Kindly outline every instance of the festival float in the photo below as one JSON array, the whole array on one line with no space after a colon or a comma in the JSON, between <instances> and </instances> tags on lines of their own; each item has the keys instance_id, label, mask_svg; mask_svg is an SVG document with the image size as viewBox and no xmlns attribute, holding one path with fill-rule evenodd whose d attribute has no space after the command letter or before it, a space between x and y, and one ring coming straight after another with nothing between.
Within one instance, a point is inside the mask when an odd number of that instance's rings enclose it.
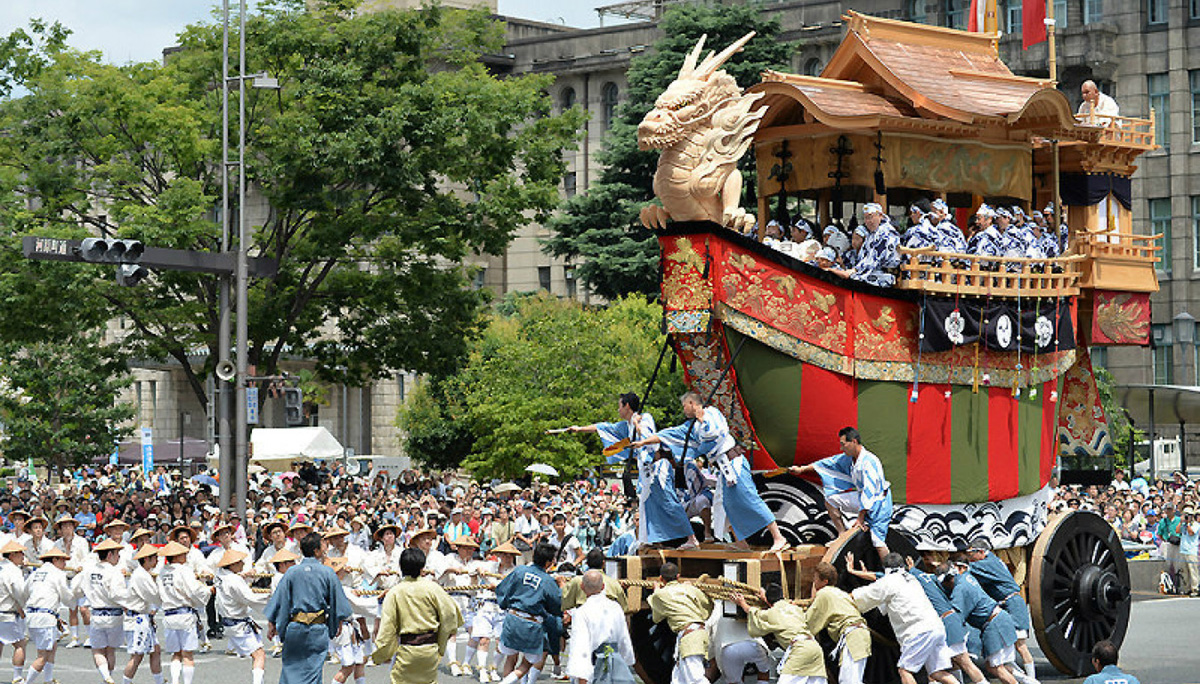
<instances>
[{"instance_id":1,"label":"festival float","mask_svg":"<svg viewBox=\"0 0 1200 684\"><path fill-rule=\"evenodd\" d=\"M653 185L659 202L642 210L642 222L657 232L661 250L662 299L670 345L685 369L687 383L721 409L758 474L755 481L793 548L781 553L658 549L615 560L609 570L625 580L643 679L661 684L670 678L674 635L648 619L642 596L661 563L670 558L720 598L736 587L780 581L793 599L808 595L813 566L823 558L844 569L845 554L878 563L867 535L851 531L836 539L817 484L771 471L838 453L837 429L853 424L883 464L896 506L888 544L912 557L920 550L954 551L983 536L1023 579L1039 644L1053 666L1074 677L1091 672L1091 647L1102 638L1122 642L1129 619L1129 573L1118 535L1097 514L1049 515L1050 481L1060 453L1102 453L1111 448L1087 349L1097 345L1148 345L1158 237L1133 234L1130 181L1138 155L1154 148L1154 120L1077 118L1052 80L1015 76L998 57L998 37L847 13L847 34L820 77L766 71L759 83L743 91L721 68L753 35L703 59L703 39L638 129L641 146L663 150ZM1062 256L1051 260L906 253L892 288L877 287L814 267L749 236L748 226L787 221L802 200L816 226L850 216L867 201L879 203L895 216L920 197L942 197L956 212L959 227L981 203L1034 209L1051 204L1069 227ZM894 681L897 653L886 618L867 615L877 638L867 681ZM741 208L742 178L736 166L745 153L755 155L757 207Z\"/></svg>"}]
</instances>

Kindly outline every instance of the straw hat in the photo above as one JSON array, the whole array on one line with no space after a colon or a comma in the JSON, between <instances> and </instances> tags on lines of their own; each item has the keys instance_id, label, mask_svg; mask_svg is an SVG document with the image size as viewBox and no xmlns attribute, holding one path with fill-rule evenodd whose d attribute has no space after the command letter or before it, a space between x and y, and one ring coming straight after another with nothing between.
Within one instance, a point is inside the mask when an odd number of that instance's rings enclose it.
<instances>
[{"instance_id":1,"label":"straw hat","mask_svg":"<svg viewBox=\"0 0 1200 684\"><path fill-rule=\"evenodd\" d=\"M186 525L177 525L170 530L169 537L171 541L177 541L178 535L182 532L186 532L190 537L193 533L192 529Z\"/></svg>"},{"instance_id":2,"label":"straw hat","mask_svg":"<svg viewBox=\"0 0 1200 684\"><path fill-rule=\"evenodd\" d=\"M401 531L399 527L392 523L386 523L382 525L375 531L373 536L375 540L379 540L385 531L390 530L398 537Z\"/></svg>"},{"instance_id":3,"label":"straw hat","mask_svg":"<svg viewBox=\"0 0 1200 684\"><path fill-rule=\"evenodd\" d=\"M234 526L228 523L224 523L217 526L213 529L213 537L214 537L223 532L228 532L232 534L234 530Z\"/></svg>"},{"instance_id":4,"label":"straw hat","mask_svg":"<svg viewBox=\"0 0 1200 684\"><path fill-rule=\"evenodd\" d=\"M38 556L40 560L47 561L57 558L68 559L69 557L66 553L55 547L54 547Z\"/></svg>"},{"instance_id":5,"label":"straw hat","mask_svg":"<svg viewBox=\"0 0 1200 684\"><path fill-rule=\"evenodd\" d=\"M26 524L31 525L36 522L40 522L44 527L49 526L49 522L47 518L42 515L36 515L27 520Z\"/></svg>"},{"instance_id":6,"label":"straw hat","mask_svg":"<svg viewBox=\"0 0 1200 684\"><path fill-rule=\"evenodd\" d=\"M437 535L436 531L430 528L423 528L415 533L411 538L409 542L410 547L414 545L419 538L426 535L436 536Z\"/></svg>"},{"instance_id":7,"label":"straw hat","mask_svg":"<svg viewBox=\"0 0 1200 684\"><path fill-rule=\"evenodd\" d=\"M293 562L297 561L301 558L294 553L286 549L282 549L275 554L270 558L270 562L273 563Z\"/></svg>"},{"instance_id":8,"label":"straw hat","mask_svg":"<svg viewBox=\"0 0 1200 684\"><path fill-rule=\"evenodd\" d=\"M289 528L288 531L289 536L295 537L295 532L299 530L307 530L311 531L314 528L309 524L302 521L298 521Z\"/></svg>"},{"instance_id":9,"label":"straw hat","mask_svg":"<svg viewBox=\"0 0 1200 684\"><path fill-rule=\"evenodd\" d=\"M159 550L159 555L165 558L169 558L186 555L188 553L188 549L181 544L175 541L171 541Z\"/></svg>"},{"instance_id":10,"label":"straw hat","mask_svg":"<svg viewBox=\"0 0 1200 684\"><path fill-rule=\"evenodd\" d=\"M6 556L13 553L23 553L27 550L24 546L14 541L10 541L0 549L0 555L4 555Z\"/></svg>"},{"instance_id":11,"label":"straw hat","mask_svg":"<svg viewBox=\"0 0 1200 684\"><path fill-rule=\"evenodd\" d=\"M124 548L122 544L110 538L106 538L94 547L93 551L100 554L113 550L120 550Z\"/></svg>"},{"instance_id":12,"label":"straw hat","mask_svg":"<svg viewBox=\"0 0 1200 684\"><path fill-rule=\"evenodd\" d=\"M459 547L479 548L479 544L471 537L464 535L454 540L453 545Z\"/></svg>"},{"instance_id":13,"label":"straw hat","mask_svg":"<svg viewBox=\"0 0 1200 684\"><path fill-rule=\"evenodd\" d=\"M243 560L249 555L241 551L231 549L225 551L223 555L216 565L220 568L228 567Z\"/></svg>"},{"instance_id":14,"label":"straw hat","mask_svg":"<svg viewBox=\"0 0 1200 684\"><path fill-rule=\"evenodd\" d=\"M134 531L130 537L131 542L140 538L145 537L150 537L154 535L151 531L144 528L139 528Z\"/></svg>"},{"instance_id":15,"label":"straw hat","mask_svg":"<svg viewBox=\"0 0 1200 684\"><path fill-rule=\"evenodd\" d=\"M106 533L119 528L123 529L127 529L131 526L129 524L120 519L115 519L105 525L103 529Z\"/></svg>"},{"instance_id":16,"label":"straw hat","mask_svg":"<svg viewBox=\"0 0 1200 684\"><path fill-rule=\"evenodd\" d=\"M350 532L337 526L334 526L322 534L324 539L330 539L341 536L346 536Z\"/></svg>"},{"instance_id":17,"label":"straw hat","mask_svg":"<svg viewBox=\"0 0 1200 684\"><path fill-rule=\"evenodd\" d=\"M150 544L146 544L141 547L138 550L134 555L134 559L139 561L147 557L159 556L159 548Z\"/></svg>"},{"instance_id":18,"label":"straw hat","mask_svg":"<svg viewBox=\"0 0 1200 684\"><path fill-rule=\"evenodd\" d=\"M516 556L521 556L522 552L518 549L510 542L505 542L505 543L491 550L493 554L510 554Z\"/></svg>"},{"instance_id":19,"label":"straw hat","mask_svg":"<svg viewBox=\"0 0 1200 684\"><path fill-rule=\"evenodd\" d=\"M27 520L31 516L28 512L22 509L17 509L9 513L10 518L17 516L21 516Z\"/></svg>"},{"instance_id":20,"label":"straw hat","mask_svg":"<svg viewBox=\"0 0 1200 684\"><path fill-rule=\"evenodd\" d=\"M64 524L75 524L78 528L78 521L74 518L68 514L64 513L54 520L54 527L58 528L60 526Z\"/></svg>"},{"instance_id":21,"label":"straw hat","mask_svg":"<svg viewBox=\"0 0 1200 684\"><path fill-rule=\"evenodd\" d=\"M325 564L336 572L341 572L345 570L347 566L346 561L348 560L343 557L327 557L325 560Z\"/></svg>"},{"instance_id":22,"label":"straw hat","mask_svg":"<svg viewBox=\"0 0 1200 684\"><path fill-rule=\"evenodd\" d=\"M263 530L265 536L269 536L271 532L274 528L282 529L286 534L288 530L287 526L284 522L277 520L273 520L264 525Z\"/></svg>"}]
</instances>

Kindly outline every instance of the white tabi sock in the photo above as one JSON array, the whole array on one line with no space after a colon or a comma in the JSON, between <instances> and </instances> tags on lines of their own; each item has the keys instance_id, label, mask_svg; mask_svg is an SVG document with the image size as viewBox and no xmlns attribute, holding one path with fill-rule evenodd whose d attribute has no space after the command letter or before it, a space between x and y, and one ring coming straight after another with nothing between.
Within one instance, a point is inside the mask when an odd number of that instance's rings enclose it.
<instances>
[{"instance_id":1,"label":"white tabi sock","mask_svg":"<svg viewBox=\"0 0 1200 684\"><path fill-rule=\"evenodd\" d=\"M178 660L172 660L170 663L170 670L171 684L179 684L180 680L182 665L182 661Z\"/></svg>"},{"instance_id":2,"label":"white tabi sock","mask_svg":"<svg viewBox=\"0 0 1200 684\"><path fill-rule=\"evenodd\" d=\"M42 672L44 677L47 682L53 680L54 663L48 662L44 664Z\"/></svg>"},{"instance_id":3,"label":"white tabi sock","mask_svg":"<svg viewBox=\"0 0 1200 684\"><path fill-rule=\"evenodd\" d=\"M79 635L79 625L72 625L69 627L69 631L72 638L73 639L77 640Z\"/></svg>"},{"instance_id":4,"label":"white tabi sock","mask_svg":"<svg viewBox=\"0 0 1200 684\"><path fill-rule=\"evenodd\" d=\"M29 676L26 681L26 684L36 684L37 680L42 676L42 672L38 670L31 667L29 672Z\"/></svg>"},{"instance_id":5,"label":"white tabi sock","mask_svg":"<svg viewBox=\"0 0 1200 684\"><path fill-rule=\"evenodd\" d=\"M154 684L163 684L164 680L164 675L160 672L156 673L152 673Z\"/></svg>"},{"instance_id":6,"label":"white tabi sock","mask_svg":"<svg viewBox=\"0 0 1200 684\"><path fill-rule=\"evenodd\" d=\"M263 684L265 673L265 669L254 668L256 669L252 669L252 684Z\"/></svg>"},{"instance_id":7,"label":"white tabi sock","mask_svg":"<svg viewBox=\"0 0 1200 684\"><path fill-rule=\"evenodd\" d=\"M517 676L516 669L503 678L499 684L515 684L518 678Z\"/></svg>"},{"instance_id":8,"label":"white tabi sock","mask_svg":"<svg viewBox=\"0 0 1200 684\"><path fill-rule=\"evenodd\" d=\"M1036 680L1036 670L1034 662L1029 662L1024 664L1024 671L1027 677L1033 680Z\"/></svg>"},{"instance_id":9,"label":"white tabi sock","mask_svg":"<svg viewBox=\"0 0 1200 684\"><path fill-rule=\"evenodd\" d=\"M534 668L530 668L525 680L525 684L535 684L540 676L541 670Z\"/></svg>"},{"instance_id":10,"label":"white tabi sock","mask_svg":"<svg viewBox=\"0 0 1200 684\"><path fill-rule=\"evenodd\" d=\"M364 674L364 676L363 677L359 677L355 679L355 684L365 684L366 679Z\"/></svg>"},{"instance_id":11,"label":"white tabi sock","mask_svg":"<svg viewBox=\"0 0 1200 684\"><path fill-rule=\"evenodd\" d=\"M477 665L479 669L483 669L487 666L488 654L487 649L481 651L477 651Z\"/></svg>"},{"instance_id":12,"label":"white tabi sock","mask_svg":"<svg viewBox=\"0 0 1200 684\"><path fill-rule=\"evenodd\" d=\"M133 679L127 676L123 676L123 681L122 679L123 684L133 684Z\"/></svg>"},{"instance_id":13,"label":"white tabi sock","mask_svg":"<svg viewBox=\"0 0 1200 684\"><path fill-rule=\"evenodd\" d=\"M14 675L13 678L13 682L23 678L24 674L24 666L15 666L14 664L13 671Z\"/></svg>"},{"instance_id":14,"label":"white tabi sock","mask_svg":"<svg viewBox=\"0 0 1200 684\"><path fill-rule=\"evenodd\" d=\"M106 665L96 665L96 668L101 675L102 676L102 680L107 681L111 679L111 673ZM14 679L15 679L17 675L14 675ZM14 668L15 673L16 668Z\"/></svg>"},{"instance_id":15,"label":"white tabi sock","mask_svg":"<svg viewBox=\"0 0 1200 684\"><path fill-rule=\"evenodd\" d=\"M183 684L192 684L195 672L195 666L182 666L182 678Z\"/></svg>"},{"instance_id":16,"label":"white tabi sock","mask_svg":"<svg viewBox=\"0 0 1200 684\"><path fill-rule=\"evenodd\" d=\"M463 660L461 661L463 664L470 665L475 658L477 651L477 647L473 646L468 642Z\"/></svg>"}]
</instances>

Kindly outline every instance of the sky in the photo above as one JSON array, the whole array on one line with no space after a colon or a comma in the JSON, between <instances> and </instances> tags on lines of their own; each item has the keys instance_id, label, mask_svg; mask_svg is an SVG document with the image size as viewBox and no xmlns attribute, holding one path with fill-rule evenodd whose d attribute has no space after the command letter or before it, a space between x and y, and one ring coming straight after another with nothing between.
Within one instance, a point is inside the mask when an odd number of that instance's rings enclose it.
<instances>
[{"instance_id":1,"label":"sky","mask_svg":"<svg viewBox=\"0 0 1200 684\"><path fill-rule=\"evenodd\" d=\"M212 0L0 0L0 35L6 35L16 28L26 27L30 18L58 21L73 32L68 44L77 49L102 51L105 61L116 64L160 60L163 48L174 45L176 35L187 25L211 18L220 5ZM600 26L595 7L610 4L616 1L570 0L551 2L544 0L498 0L498 13L505 15L586 28ZM235 17L238 0L231 0L230 4ZM617 23L617 19L609 18L608 23Z\"/></svg>"}]
</instances>

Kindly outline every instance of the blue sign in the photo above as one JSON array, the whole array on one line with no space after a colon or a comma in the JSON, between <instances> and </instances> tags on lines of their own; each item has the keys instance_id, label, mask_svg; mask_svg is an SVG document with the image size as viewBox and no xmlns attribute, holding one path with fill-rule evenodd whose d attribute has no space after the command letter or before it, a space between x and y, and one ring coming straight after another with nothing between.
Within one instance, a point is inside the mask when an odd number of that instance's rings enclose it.
<instances>
[{"instance_id":1,"label":"blue sign","mask_svg":"<svg viewBox=\"0 0 1200 684\"><path fill-rule=\"evenodd\" d=\"M141 431L142 457L142 467L143 473L149 473L153 471L154 467L154 457L152 427L143 427Z\"/></svg>"},{"instance_id":2,"label":"blue sign","mask_svg":"<svg viewBox=\"0 0 1200 684\"><path fill-rule=\"evenodd\" d=\"M115 442L113 451L109 459L109 465L117 465L119 460L119 442Z\"/></svg>"},{"instance_id":3,"label":"blue sign","mask_svg":"<svg viewBox=\"0 0 1200 684\"><path fill-rule=\"evenodd\" d=\"M257 387L248 387L246 390L246 420L247 424L259 424L259 391Z\"/></svg>"}]
</instances>

